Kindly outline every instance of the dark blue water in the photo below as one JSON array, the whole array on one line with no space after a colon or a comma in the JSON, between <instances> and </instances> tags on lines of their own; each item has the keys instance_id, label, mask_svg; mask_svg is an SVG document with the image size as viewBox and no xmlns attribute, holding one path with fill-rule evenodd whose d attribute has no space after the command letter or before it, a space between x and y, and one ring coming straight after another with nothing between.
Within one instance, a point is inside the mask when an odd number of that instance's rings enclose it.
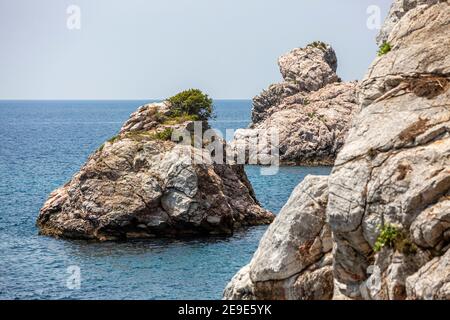
<instances>
[{"instance_id":1,"label":"dark blue water","mask_svg":"<svg viewBox=\"0 0 450 320\"><path fill-rule=\"evenodd\" d=\"M115 134L122 124L137 107L147 101L133 101L69 102L65 101L17 102L0 101L0 299L219 299L226 284L236 271L250 260L266 227L257 227L242 231L229 238L217 238L176 241L172 240L139 241L126 243L89 243L81 241L68 241L39 236L35 221L40 208L50 192L67 181L80 167L89 155L107 139ZM246 167L247 172L262 205L277 213L289 196L293 188L308 174L329 174L329 168L308 168L296 167L282 168L276 176L261 176L258 167ZM217 120L212 125L220 130L246 127L250 118L250 101L216 101ZM67 268L74 265L81 267L81 289L70 289L65 285L69 275Z\"/></svg>"}]
</instances>

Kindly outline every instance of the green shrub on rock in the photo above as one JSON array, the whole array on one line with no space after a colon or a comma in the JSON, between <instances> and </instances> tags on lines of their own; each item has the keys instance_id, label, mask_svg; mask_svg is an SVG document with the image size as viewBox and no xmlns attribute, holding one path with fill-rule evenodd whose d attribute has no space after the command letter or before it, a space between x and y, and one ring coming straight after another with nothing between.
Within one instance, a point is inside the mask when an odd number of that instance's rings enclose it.
<instances>
[{"instance_id":1,"label":"green shrub on rock","mask_svg":"<svg viewBox=\"0 0 450 320\"><path fill-rule=\"evenodd\" d=\"M385 247L393 248L399 252L406 254L412 254L416 252L417 248L415 244L411 242L409 238L406 233L395 226L390 224L387 224L381 227L380 233L375 243L373 250L377 252L381 251Z\"/></svg>"},{"instance_id":2,"label":"green shrub on rock","mask_svg":"<svg viewBox=\"0 0 450 320\"><path fill-rule=\"evenodd\" d=\"M327 44L321 41L315 41L313 42L309 44L308 43L308 47L312 47L317 48L323 51L326 51L327 49Z\"/></svg>"},{"instance_id":3,"label":"green shrub on rock","mask_svg":"<svg viewBox=\"0 0 450 320\"><path fill-rule=\"evenodd\" d=\"M200 90L196 89L190 89L179 93L167 99L172 105L172 112L174 117L180 117L188 115L191 116L196 116L200 120L208 120L212 116L213 110L213 103L211 98L210 98Z\"/></svg>"},{"instance_id":4,"label":"green shrub on rock","mask_svg":"<svg viewBox=\"0 0 450 320\"><path fill-rule=\"evenodd\" d=\"M391 47L390 43L386 42L384 42L380 47L378 51L378 56L381 56L391 51L392 47Z\"/></svg>"}]
</instances>

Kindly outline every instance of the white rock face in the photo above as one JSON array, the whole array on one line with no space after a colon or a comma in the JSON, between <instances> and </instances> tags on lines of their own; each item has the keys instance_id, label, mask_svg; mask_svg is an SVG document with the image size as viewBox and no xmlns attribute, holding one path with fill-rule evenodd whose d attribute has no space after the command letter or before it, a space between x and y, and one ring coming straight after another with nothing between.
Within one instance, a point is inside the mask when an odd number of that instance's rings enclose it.
<instances>
[{"instance_id":1,"label":"white rock face","mask_svg":"<svg viewBox=\"0 0 450 320\"><path fill-rule=\"evenodd\" d=\"M450 4L446 1L418 1L398 0L394 4L391 16L401 7L402 14L388 17L384 32L390 31L386 38L392 47L391 51L375 60L360 87L361 111L354 119L343 148L339 153L328 181L328 200L325 227L331 227L333 247L332 257L322 249L311 250L300 258L294 254L308 236L317 240L317 229L312 218L323 214L321 209L311 207L312 212L303 207L322 198L321 193L307 200L293 195L282 212L291 212L289 208L302 207L302 212L308 212L309 217L287 215L276 220L263 239L250 265L240 275L245 281L231 283L228 297L238 298L239 287L245 288L248 297L267 299L305 299L303 292L315 293L308 297L330 298L319 293L329 291L316 287L326 282L325 288L334 288L333 299L450 299L450 61L448 53L450 46ZM326 264L314 270L304 269L305 263L318 256L333 261L332 271L335 282L331 285L321 277L314 277L330 268ZM317 189L306 182L295 190L304 194L313 194ZM295 226L303 221L307 221L308 230Z\"/></svg>"},{"instance_id":2,"label":"white rock face","mask_svg":"<svg viewBox=\"0 0 450 320\"><path fill-rule=\"evenodd\" d=\"M412 7L392 29L387 41L393 46L391 51L375 60L361 84L360 97L363 109L355 119L345 144L336 161L329 183L330 193L327 213L336 246L334 257L334 273L342 292L349 297L373 299L403 299L408 297L405 285L407 278L415 273L432 258L445 253L449 247L448 200L450 185L450 93L449 89L450 63L448 52L450 45L450 14L449 3ZM380 232L380 225L395 225L402 235L397 248L384 248L373 257L373 248ZM448 274L444 273L439 276L445 280ZM416 294L417 299L423 294Z\"/></svg>"},{"instance_id":3,"label":"white rock face","mask_svg":"<svg viewBox=\"0 0 450 320\"><path fill-rule=\"evenodd\" d=\"M425 265L416 273L412 276L408 277L406 284L407 295L409 299L433 299L450 300L450 250L449 250L441 257L437 257L435 258Z\"/></svg>"},{"instance_id":4,"label":"white rock face","mask_svg":"<svg viewBox=\"0 0 450 320\"><path fill-rule=\"evenodd\" d=\"M319 176L308 176L293 192L288 201L264 235L256 252L250 264L243 268L232 280L225 290L224 299L330 299L333 292L333 281L331 263L331 252L332 246L330 229L325 222L325 209L328 196L327 187L327 177Z\"/></svg>"},{"instance_id":5,"label":"white rock face","mask_svg":"<svg viewBox=\"0 0 450 320\"><path fill-rule=\"evenodd\" d=\"M377 38L377 42L380 46L384 42L388 41L389 35L402 17L409 11L413 9L419 5L430 5L438 3L441 0L395 0L392 5L382 28Z\"/></svg>"}]
</instances>

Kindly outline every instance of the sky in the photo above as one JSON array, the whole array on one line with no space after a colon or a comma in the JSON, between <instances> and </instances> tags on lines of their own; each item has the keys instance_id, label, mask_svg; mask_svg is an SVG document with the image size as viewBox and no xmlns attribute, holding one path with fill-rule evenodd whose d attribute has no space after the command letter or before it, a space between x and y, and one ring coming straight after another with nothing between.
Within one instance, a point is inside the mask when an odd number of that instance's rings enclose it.
<instances>
[{"instance_id":1,"label":"sky","mask_svg":"<svg viewBox=\"0 0 450 320\"><path fill-rule=\"evenodd\" d=\"M361 79L376 55L377 49L375 38L378 31L372 24L368 28L367 21L373 16L372 5L378 6L382 22L390 6L391 0L157 0L0 0L0 99L108 99L162 99L188 88L199 88L215 99L250 99L271 84L281 80L277 62L278 57L296 47L302 47L317 39L331 44L338 55L338 73L344 81ZM75 5L79 13L70 10Z\"/></svg>"}]
</instances>

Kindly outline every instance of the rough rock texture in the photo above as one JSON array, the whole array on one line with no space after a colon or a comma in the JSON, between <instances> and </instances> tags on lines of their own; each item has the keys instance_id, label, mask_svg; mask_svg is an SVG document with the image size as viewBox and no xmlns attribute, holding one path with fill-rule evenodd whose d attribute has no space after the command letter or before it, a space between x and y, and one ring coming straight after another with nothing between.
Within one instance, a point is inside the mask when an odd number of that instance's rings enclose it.
<instances>
[{"instance_id":1,"label":"rough rock texture","mask_svg":"<svg viewBox=\"0 0 450 320\"><path fill-rule=\"evenodd\" d=\"M356 109L356 83L332 83L319 90L307 94L300 93L284 99L282 104L277 107L277 111L272 113L268 118L256 125L251 129L241 129L236 131L232 147L237 148L246 148L246 146L256 146L254 151L250 153L249 163L263 163L262 157L270 152L270 139L261 139L264 134L276 127L279 137L279 159L282 164L332 165L338 152L342 147L353 115ZM251 143L252 139L259 139L257 144Z\"/></svg>"},{"instance_id":2,"label":"rough rock texture","mask_svg":"<svg viewBox=\"0 0 450 320\"><path fill-rule=\"evenodd\" d=\"M428 5L435 4L441 0L397 0L393 2L387 17L377 38L377 42L380 46L383 43L388 41L389 34L391 33L395 26L399 21L409 10L413 9L419 5Z\"/></svg>"},{"instance_id":3,"label":"rough rock texture","mask_svg":"<svg viewBox=\"0 0 450 320\"><path fill-rule=\"evenodd\" d=\"M304 48L297 48L284 55L279 58L278 63L284 82L272 85L253 100L252 120L254 125L255 124L265 119L273 112L268 109L278 106L284 98L291 96L299 92L308 92L315 91L330 83L338 82L339 78L336 74L337 64L337 59L334 50L328 45L320 43L311 44Z\"/></svg>"},{"instance_id":4,"label":"rough rock texture","mask_svg":"<svg viewBox=\"0 0 450 320\"><path fill-rule=\"evenodd\" d=\"M308 176L293 192L288 201L264 235L250 264L241 269L231 281L224 292L224 299L303 299L330 299L333 293L333 281L331 261L331 253L332 245L330 228L325 222L325 212L328 195L327 188L327 177L319 176Z\"/></svg>"},{"instance_id":5,"label":"rough rock texture","mask_svg":"<svg viewBox=\"0 0 450 320\"><path fill-rule=\"evenodd\" d=\"M437 257L435 258L424 266L416 273L408 278L406 284L407 295L409 299L437 299L450 300L450 250L449 250L441 257Z\"/></svg>"},{"instance_id":6,"label":"rough rock texture","mask_svg":"<svg viewBox=\"0 0 450 320\"><path fill-rule=\"evenodd\" d=\"M360 96L362 111L355 119L345 144L336 161L329 183L330 194L327 212L336 248L334 254L334 275L340 292L351 298L375 299L444 298L448 292L448 249L450 245L449 202L450 188L450 58L448 54L450 46L450 8L448 2L410 8L393 27L387 39L392 46L392 50L374 61L361 85ZM380 252L374 252L373 248L382 227L387 225L393 225L402 235L394 239L395 245L383 247ZM398 1L394 6L403 5L408 2Z\"/></svg>"},{"instance_id":7,"label":"rough rock texture","mask_svg":"<svg viewBox=\"0 0 450 320\"><path fill-rule=\"evenodd\" d=\"M377 58L360 84L359 96L362 110L354 119L343 148L339 153L328 181L328 201L324 226L331 227L333 247L332 256L333 285L317 280L316 286L325 283L334 290L332 299L450 299L450 59L448 54L450 46L450 4L446 1L429 1L423 5L419 2L397 0L390 15L395 14L397 8L406 8L401 15L388 17L383 33L389 31L387 38L392 47L391 51ZM284 298L297 299L305 297L292 289L298 281L306 288L309 282L301 279L305 273L303 267L309 256L304 256L300 259L288 258L301 244L289 241L293 239L317 238L317 231L310 222L304 224L309 230L285 228L276 233L278 217L264 237L251 263L234 278L225 291L225 298ZM303 206L321 201L322 195L314 195L316 188L305 183L300 186L303 193L313 195L307 199L292 197L286 207L299 208L291 224L301 223L304 218L300 212L305 211L311 216L323 214L324 204L307 212ZM301 274L294 280L284 282L291 269ZM308 292L316 298L317 289L313 288ZM331 295L321 295L322 299Z\"/></svg>"},{"instance_id":8,"label":"rough rock texture","mask_svg":"<svg viewBox=\"0 0 450 320\"><path fill-rule=\"evenodd\" d=\"M356 82L342 83L336 74L337 62L335 52L330 46L318 41L303 48L298 48L279 58L278 62L284 82L272 85L253 100L252 123L249 129L236 130L232 148L248 149L249 156L246 160L252 164L258 163L267 164L261 159L266 159L270 151L271 144L264 136L273 129L277 130L279 135L279 152L281 164L320 164L329 165L333 163L337 153L342 146L354 112L358 109L356 95ZM257 150L249 151L254 145L258 145ZM259 142L254 143L255 139Z\"/></svg>"},{"instance_id":9,"label":"rough rock texture","mask_svg":"<svg viewBox=\"0 0 450 320\"><path fill-rule=\"evenodd\" d=\"M174 123L162 123L160 117L171 108L167 103L146 105L138 109L123 126L119 135L107 142L98 150L90 156L87 162L69 182L52 193L40 212L37 223L41 234L67 238L109 240L206 234L231 234L236 227L271 223L274 215L260 207L242 166L212 163L209 152L205 149L200 149L159 138L156 134L170 128L193 128L192 122ZM203 163L192 161L193 157L208 160Z\"/></svg>"}]
</instances>

